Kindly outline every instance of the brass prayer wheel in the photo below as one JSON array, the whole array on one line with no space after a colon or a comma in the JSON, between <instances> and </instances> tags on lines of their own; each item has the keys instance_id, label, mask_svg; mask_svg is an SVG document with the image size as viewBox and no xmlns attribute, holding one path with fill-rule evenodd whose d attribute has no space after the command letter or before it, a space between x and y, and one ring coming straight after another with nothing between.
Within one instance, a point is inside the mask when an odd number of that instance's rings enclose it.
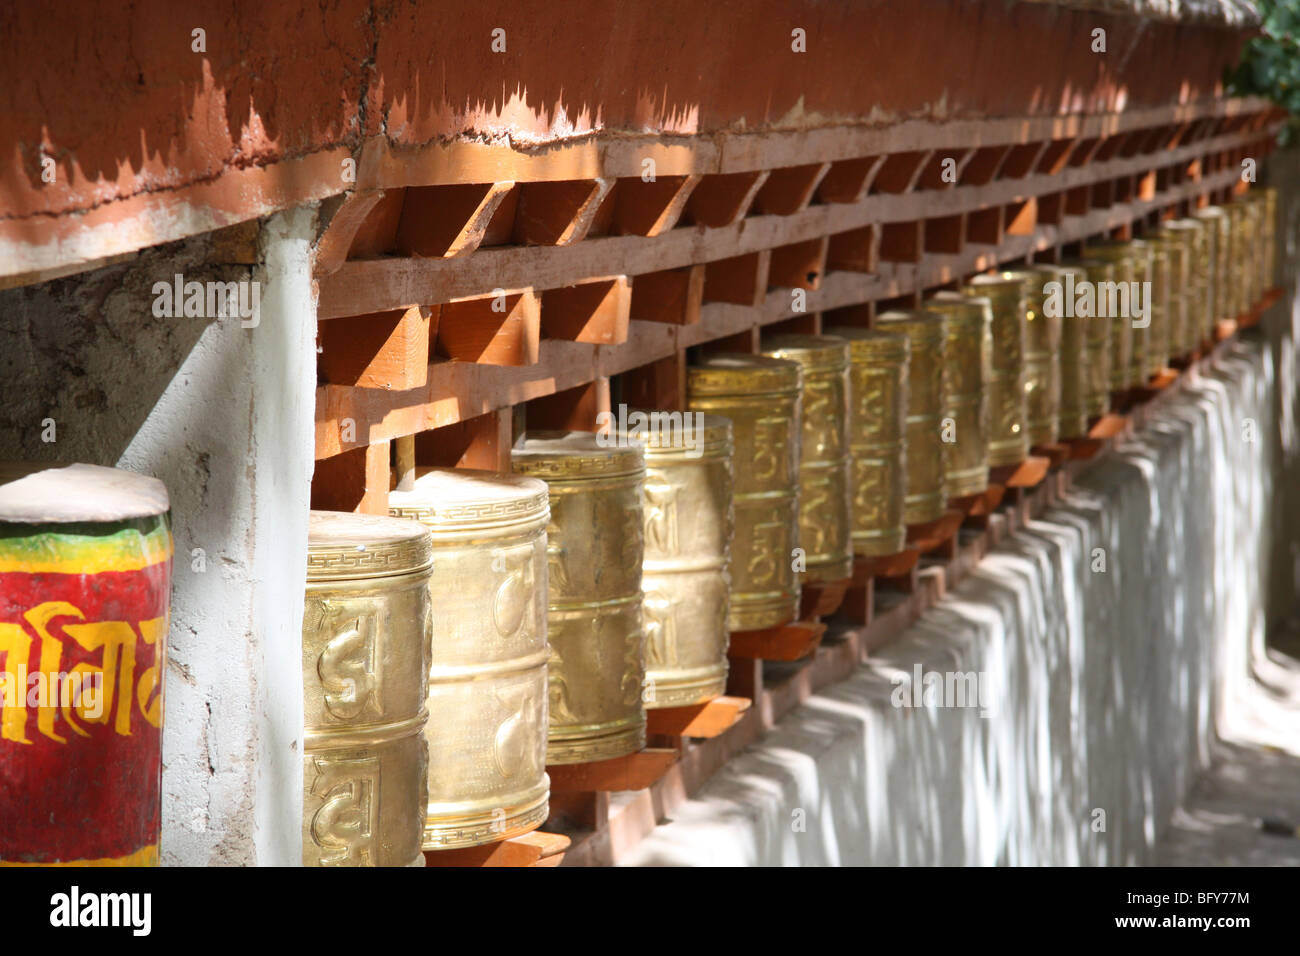
<instances>
[{"instance_id":1,"label":"brass prayer wheel","mask_svg":"<svg viewBox=\"0 0 1300 956\"><path fill-rule=\"evenodd\" d=\"M644 700L647 709L684 706L705 702L725 692L728 668L729 555L734 525L731 421L717 416L686 413L681 428L654 427L646 438L643 578L646 680ZM645 412L648 416L683 413Z\"/></svg>"},{"instance_id":2,"label":"brass prayer wheel","mask_svg":"<svg viewBox=\"0 0 1300 956\"><path fill-rule=\"evenodd\" d=\"M1189 353L1195 352L1210 335L1214 324L1213 281L1213 227L1209 221L1197 218L1186 218L1167 222L1166 227L1183 229L1189 238L1189 254L1185 351Z\"/></svg>"},{"instance_id":3,"label":"brass prayer wheel","mask_svg":"<svg viewBox=\"0 0 1300 956\"><path fill-rule=\"evenodd\" d=\"M799 477L799 546L805 554L805 580L819 582L838 581L852 576L853 556L850 538L850 461L847 437L849 394L849 346L846 340L830 336L798 335L777 335L765 343L764 355L798 362L802 369L802 403Z\"/></svg>"},{"instance_id":4,"label":"brass prayer wheel","mask_svg":"<svg viewBox=\"0 0 1300 956\"><path fill-rule=\"evenodd\" d=\"M802 374L798 362L758 355L721 353L707 357L701 364L687 369L688 404L691 410L728 417L733 422L735 529L731 552L731 596L728 623L729 630L753 630L783 624L797 617L800 592L792 554L798 543L798 503Z\"/></svg>"},{"instance_id":5,"label":"brass prayer wheel","mask_svg":"<svg viewBox=\"0 0 1300 956\"><path fill-rule=\"evenodd\" d=\"M1090 285L1091 300L1082 311L1088 313L1083 319L1087 356L1083 371L1083 406L1086 419L1097 418L1109 412L1111 407L1111 380L1113 323L1099 306L1099 293L1115 281L1115 267L1102 259L1089 258L1066 262L1063 267L1073 270L1077 289L1080 272ZM1065 408L1071 404L1066 398L1066 384L1063 378L1062 418L1066 415ZM1067 361L1070 354L1064 343L1061 352L1063 364ZM1077 295L1074 311L1077 316L1081 312Z\"/></svg>"},{"instance_id":6,"label":"brass prayer wheel","mask_svg":"<svg viewBox=\"0 0 1300 956\"><path fill-rule=\"evenodd\" d=\"M1240 200L1256 205L1258 218L1257 225L1257 252L1255 265L1258 271L1256 291L1257 296L1261 296L1273 287L1276 250L1276 215L1277 192L1276 188L1256 186Z\"/></svg>"},{"instance_id":7,"label":"brass prayer wheel","mask_svg":"<svg viewBox=\"0 0 1300 956\"><path fill-rule=\"evenodd\" d=\"M173 550L168 491L160 480L123 470L92 465L0 461L0 866L157 866L162 794L162 745Z\"/></svg>"},{"instance_id":8,"label":"brass prayer wheel","mask_svg":"<svg viewBox=\"0 0 1300 956\"><path fill-rule=\"evenodd\" d=\"M1077 290L1087 288L1089 276L1087 266L1065 264L1055 267L1062 284L1058 370L1059 380L1058 439L1072 439L1087 435L1089 414L1088 409L1089 387L1094 382L1090 370L1093 354L1089 333L1094 328L1108 329L1108 323L1094 319L1086 307L1080 312Z\"/></svg>"},{"instance_id":9,"label":"brass prayer wheel","mask_svg":"<svg viewBox=\"0 0 1300 956\"><path fill-rule=\"evenodd\" d=\"M904 499L904 520L909 526L922 525L936 520L944 514L948 499L945 477L945 450L941 431L947 383L944 355L947 322L942 314L922 310L886 311L876 318L876 327L885 331L905 334L910 341L906 427L906 493Z\"/></svg>"},{"instance_id":10,"label":"brass prayer wheel","mask_svg":"<svg viewBox=\"0 0 1300 956\"><path fill-rule=\"evenodd\" d=\"M1057 441L1059 433L1059 414L1061 394L1060 363L1061 316L1045 308L1048 284L1064 282L1064 275L1057 266L1040 265L1013 272L1024 279L1026 303L1025 371L1026 427L1029 446L1052 444Z\"/></svg>"},{"instance_id":11,"label":"brass prayer wheel","mask_svg":"<svg viewBox=\"0 0 1300 956\"><path fill-rule=\"evenodd\" d=\"M849 341L850 350L850 404L848 443L850 451L851 545L855 554L866 556L887 556L905 550L907 531L902 508L906 484L905 439L910 343L906 335L854 327L838 327L825 330Z\"/></svg>"},{"instance_id":12,"label":"brass prayer wheel","mask_svg":"<svg viewBox=\"0 0 1300 956\"><path fill-rule=\"evenodd\" d=\"M1169 244L1155 237L1142 240L1148 245L1150 252L1150 293L1147 301L1149 318L1147 359L1144 371L1147 380L1158 375L1168 365L1171 344L1169 321L1171 253Z\"/></svg>"},{"instance_id":13,"label":"brass prayer wheel","mask_svg":"<svg viewBox=\"0 0 1300 956\"><path fill-rule=\"evenodd\" d=\"M470 846L508 838L538 827L548 814L549 780L546 775L547 696L546 529L549 515L546 485L535 479L487 471L436 468L421 470L411 490L389 492L389 513L416 521L430 532L434 566L428 582L433 616L427 681L428 798L423 816L423 847L431 850Z\"/></svg>"},{"instance_id":14,"label":"brass prayer wheel","mask_svg":"<svg viewBox=\"0 0 1300 956\"><path fill-rule=\"evenodd\" d=\"M428 748L424 735L432 605L429 587L432 551L429 531L416 522L382 516L314 511L309 516L308 562L302 637L304 728L302 845L305 866L423 866L422 841L427 801Z\"/></svg>"},{"instance_id":15,"label":"brass prayer wheel","mask_svg":"<svg viewBox=\"0 0 1300 956\"><path fill-rule=\"evenodd\" d=\"M1196 227L1183 221L1167 221L1155 233L1156 241L1162 243L1169 253L1168 309L1169 353L1171 359L1183 359L1196 349L1199 339L1193 341L1193 323L1197 299L1197 284L1193 278L1200 233Z\"/></svg>"},{"instance_id":16,"label":"brass prayer wheel","mask_svg":"<svg viewBox=\"0 0 1300 956\"><path fill-rule=\"evenodd\" d=\"M975 276L960 292L965 296L987 299L991 307L993 352L988 398L990 413L989 466L994 467L1016 465L1026 458L1029 449L1026 415L1024 356L1025 352L1026 318L1025 282L1021 276L1010 271Z\"/></svg>"},{"instance_id":17,"label":"brass prayer wheel","mask_svg":"<svg viewBox=\"0 0 1300 956\"><path fill-rule=\"evenodd\" d=\"M990 421L987 390L992 374L992 308L988 299L964 296L950 292L940 292L924 304L927 310L943 315L946 321L944 356L946 387L941 437L944 441L946 486L949 498L964 497L983 493L988 487Z\"/></svg>"},{"instance_id":18,"label":"brass prayer wheel","mask_svg":"<svg viewBox=\"0 0 1300 956\"><path fill-rule=\"evenodd\" d=\"M639 441L613 448L589 432L532 431L512 452L513 471L545 480L549 493L551 518L547 531L547 637L549 644L549 703L548 764L582 763L612 758L642 749L645 745L643 597L641 579L643 558L644 457Z\"/></svg>"},{"instance_id":19,"label":"brass prayer wheel","mask_svg":"<svg viewBox=\"0 0 1300 956\"><path fill-rule=\"evenodd\" d=\"M1235 313L1230 314L1232 306L1230 292L1228 288L1229 276L1228 262L1231 248L1229 219L1223 207L1211 206L1195 211L1194 218L1206 224L1210 262L1210 291L1211 317L1204 332L1205 340L1212 341L1218 321L1235 317Z\"/></svg>"},{"instance_id":20,"label":"brass prayer wheel","mask_svg":"<svg viewBox=\"0 0 1300 956\"><path fill-rule=\"evenodd\" d=\"M1113 392L1121 392L1146 384L1147 345L1150 328L1134 328L1134 290L1143 288L1141 283L1150 281L1150 246L1140 240L1126 241L1109 240L1087 244L1085 256L1111 262L1115 270L1113 294L1098 295L1098 312L1110 319L1112 330L1112 360L1111 387Z\"/></svg>"},{"instance_id":21,"label":"brass prayer wheel","mask_svg":"<svg viewBox=\"0 0 1300 956\"><path fill-rule=\"evenodd\" d=\"M1236 318L1247 310L1251 292L1250 276L1254 272L1253 263L1248 266L1247 262L1251 249L1250 220L1250 205L1238 200L1227 204L1223 207L1228 219L1229 245L1225 291L1227 295L1227 318Z\"/></svg>"}]
</instances>

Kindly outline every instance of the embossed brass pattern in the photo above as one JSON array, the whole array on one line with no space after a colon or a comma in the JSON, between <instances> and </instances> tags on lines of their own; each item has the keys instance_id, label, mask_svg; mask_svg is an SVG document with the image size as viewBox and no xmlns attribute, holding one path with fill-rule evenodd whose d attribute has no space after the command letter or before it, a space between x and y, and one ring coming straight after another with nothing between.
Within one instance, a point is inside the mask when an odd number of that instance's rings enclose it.
<instances>
[{"instance_id":1,"label":"embossed brass pattern","mask_svg":"<svg viewBox=\"0 0 1300 956\"><path fill-rule=\"evenodd\" d=\"M806 554L806 580L820 582L841 580L852 575L853 555L850 538L850 458L847 435L849 398L849 346L846 340L824 335L779 335L765 342L765 355L799 362L803 373L799 508L799 546Z\"/></svg>"},{"instance_id":2,"label":"embossed brass pattern","mask_svg":"<svg viewBox=\"0 0 1300 956\"><path fill-rule=\"evenodd\" d=\"M961 291L963 295L987 299L991 305L993 350L991 377L988 390L990 417L989 465L993 467L1018 464L1027 457L1029 445L1026 425L1025 374L1024 367L1027 305L1024 279L1011 271L975 276Z\"/></svg>"},{"instance_id":3,"label":"embossed brass pattern","mask_svg":"<svg viewBox=\"0 0 1300 956\"><path fill-rule=\"evenodd\" d=\"M1062 267L1075 270L1076 289L1081 276L1091 284L1092 298L1091 313L1082 320L1087 356L1082 369L1083 409L1085 420L1102 416L1110 410L1113 322L1102 315L1098 306L1097 291L1106 284L1115 282L1115 267L1105 260L1089 258L1067 262ZM1067 384L1068 376L1065 367L1072 353L1064 341L1068 334L1063 322L1063 342L1061 351L1062 369L1062 435L1073 438L1065 423L1066 417L1072 415L1073 400L1067 396L1073 386Z\"/></svg>"},{"instance_id":4,"label":"embossed brass pattern","mask_svg":"<svg viewBox=\"0 0 1300 956\"><path fill-rule=\"evenodd\" d=\"M515 472L545 479L550 497L551 521L547 532L548 544L549 736L546 762L553 764L588 762L620 756L641 749L645 745L643 592L641 578L644 555L643 522L645 469L642 446L604 447L591 432L529 431L511 454Z\"/></svg>"},{"instance_id":5,"label":"embossed brass pattern","mask_svg":"<svg viewBox=\"0 0 1300 956\"><path fill-rule=\"evenodd\" d=\"M1061 391L1060 362L1061 315L1047 315L1044 309L1045 288L1049 282L1064 282L1064 275L1057 266L1041 265L1013 272L1024 278L1026 303L1025 388L1026 404L1026 427L1030 446L1055 443L1059 434L1059 418Z\"/></svg>"},{"instance_id":6,"label":"embossed brass pattern","mask_svg":"<svg viewBox=\"0 0 1300 956\"><path fill-rule=\"evenodd\" d=\"M734 523L732 492L732 428L730 420L708 414L692 437L697 447L689 449L681 432L653 435L646 448L643 580L647 709L684 706L704 702L724 693L728 670L729 555Z\"/></svg>"},{"instance_id":7,"label":"embossed brass pattern","mask_svg":"<svg viewBox=\"0 0 1300 956\"><path fill-rule=\"evenodd\" d=\"M988 403L988 385L992 376L992 308L990 300L942 291L924 304L926 309L943 315L946 320L944 359L946 374L943 438L945 455L945 480L949 497L961 497L982 493L988 486L988 459L991 419Z\"/></svg>"},{"instance_id":8,"label":"embossed brass pattern","mask_svg":"<svg viewBox=\"0 0 1300 956\"><path fill-rule=\"evenodd\" d=\"M428 674L428 796L422 841L426 849L464 847L504 839L535 828L547 817L549 784L545 771L547 712L547 661L545 535L549 512L546 485L534 479L477 470L422 469L412 490L389 492L390 513L419 522L431 532L434 563L428 586L433 610L432 643Z\"/></svg>"},{"instance_id":9,"label":"embossed brass pattern","mask_svg":"<svg viewBox=\"0 0 1300 956\"><path fill-rule=\"evenodd\" d=\"M1116 287L1113 294L1098 292L1098 313L1110 317L1112 332L1112 359L1111 386L1113 393L1146 384L1145 370L1149 329L1134 329L1133 322L1132 284L1150 280L1150 246L1139 240L1129 241L1104 241L1086 246L1085 256L1113 263Z\"/></svg>"},{"instance_id":10,"label":"embossed brass pattern","mask_svg":"<svg viewBox=\"0 0 1300 956\"><path fill-rule=\"evenodd\" d=\"M850 408L848 438L850 452L851 544L855 554L880 557L903 551L907 540L903 509L906 482L905 459L905 438L908 383L907 370L910 348L909 339L902 334L852 327L838 327L825 330L850 342Z\"/></svg>"},{"instance_id":11,"label":"embossed brass pattern","mask_svg":"<svg viewBox=\"0 0 1300 956\"><path fill-rule=\"evenodd\" d=\"M936 520L943 515L947 504L944 443L941 432L947 381L944 354L947 320L940 314L923 310L882 312L876 319L876 327L886 331L906 334L910 343L908 370L908 397L906 423L906 493L904 499L904 520L909 525L920 525Z\"/></svg>"},{"instance_id":12,"label":"embossed brass pattern","mask_svg":"<svg viewBox=\"0 0 1300 956\"><path fill-rule=\"evenodd\" d=\"M798 543L798 477L800 450L802 376L798 362L745 354L718 354L687 370L688 403L691 410L724 416L733 420L735 532L731 552L731 601L728 619L729 630L753 630L792 621L798 612L799 588L791 553Z\"/></svg>"},{"instance_id":13,"label":"embossed brass pattern","mask_svg":"<svg viewBox=\"0 0 1300 956\"><path fill-rule=\"evenodd\" d=\"M1211 315L1204 330L1204 339L1212 339L1217 322L1222 319L1235 318L1235 313L1231 314L1231 294L1227 287L1228 279L1228 261L1230 254L1230 222L1223 207L1211 206L1196 211L1194 217L1206 225L1210 266L1209 274Z\"/></svg>"},{"instance_id":14,"label":"embossed brass pattern","mask_svg":"<svg viewBox=\"0 0 1300 956\"><path fill-rule=\"evenodd\" d=\"M1171 358L1182 358L1190 354L1196 347L1193 330L1193 318L1197 300L1197 284L1193 280L1193 271L1201 234L1196 227L1181 221L1164 222L1154 237L1169 253L1168 295L1167 318L1169 333L1169 354Z\"/></svg>"},{"instance_id":15,"label":"embossed brass pattern","mask_svg":"<svg viewBox=\"0 0 1300 956\"><path fill-rule=\"evenodd\" d=\"M428 582L432 556L429 532L414 522L379 516L311 512L308 567L302 636L304 739L303 778L303 864L310 866L385 866L422 865L421 841L427 797L426 697L431 615Z\"/></svg>"}]
</instances>

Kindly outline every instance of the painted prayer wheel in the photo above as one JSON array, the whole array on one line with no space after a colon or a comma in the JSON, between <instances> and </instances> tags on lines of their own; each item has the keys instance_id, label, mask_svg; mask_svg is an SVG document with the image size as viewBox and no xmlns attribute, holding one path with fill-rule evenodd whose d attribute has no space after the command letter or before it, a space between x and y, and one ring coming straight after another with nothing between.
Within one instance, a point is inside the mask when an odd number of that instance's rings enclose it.
<instances>
[{"instance_id":1,"label":"painted prayer wheel","mask_svg":"<svg viewBox=\"0 0 1300 956\"><path fill-rule=\"evenodd\" d=\"M731 421L718 416L671 413L679 416L684 428L652 428L646 438L643 578L646 680L644 700L647 709L686 706L705 702L726 692L727 671L730 545L734 527ZM646 412L651 416L670 413Z\"/></svg>"},{"instance_id":2,"label":"painted prayer wheel","mask_svg":"<svg viewBox=\"0 0 1300 956\"><path fill-rule=\"evenodd\" d=\"M1210 265L1209 275L1211 316L1204 331L1204 340L1212 341L1218 321L1230 318L1235 318L1235 314L1229 314L1231 309L1230 293L1227 287L1229 280L1228 260L1230 253L1230 222L1222 206L1211 206L1195 211L1194 218L1206 224Z\"/></svg>"},{"instance_id":3,"label":"painted prayer wheel","mask_svg":"<svg viewBox=\"0 0 1300 956\"><path fill-rule=\"evenodd\" d=\"M707 357L702 364L687 369L688 404L692 410L731 418L735 450L734 497L735 529L731 553L731 595L728 623L729 630L754 630L786 623L798 615L799 585L794 566L793 549L798 546L798 491L800 448L802 374L798 362L756 355L723 353Z\"/></svg>"},{"instance_id":4,"label":"painted prayer wheel","mask_svg":"<svg viewBox=\"0 0 1300 956\"><path fill-rule=\"evenodd\" d=\"M856 555L881 556L895 554L905 549L907 532L903 509L906 481L906 455L905 440L910 344L906 335L854 327L835 327L826 331L850 342L850 407L848 436L850 454L851 524L851 545Z\"/></svg>"},{"instance_id":5,"label":"painted prayer wheel","mask_svg":"<svg viewBox=\"0 0 1300 956\"><path fill-rule=\"evenodd\" d=\"M427 792L426 697L431 615L428 581L432 558L430 535L419 523L389 517L319 511L310 514L302 647L304 729L302 845L304 866L423 866L422 842Z\"/></svg>"},{"instance_id":6,"label":"painted prayer wheel","mask_svg":"<svg viewBox=\"0 0 1300 956\"><path fill-rule=\"evenodd\" d=\"M0 463L0 865L157 865L161 800L161 740L173 546L167 489L159 480L116 469L82 464Z\"/></svg>"},{"instance_id":7,"label":"painted prayer wheel","mask_svg":"<svg viewBox=\"0 0 1300 956\"><path fill-rule=\"evenodd\" d=\"M908 526L922 525L936 520L944 514L948 498L945 477L945 454L942 433L942 421L947 391L947 374L944 361L944 344L946 336L946 321L943 315L923 310L882 312L876 319L876 327L884 331L902 333L908 337L910 344L908 368L908 399L907 403L904 520Z\"/></svg>"},{"instance_id":8,"label":"painted prayer wheel","mask_svg":"<svg viewBox=\"0 0 1300 956\"><path fill-rule=\"evenodd\" d=\"M1061 394L1060 369L1060 348L1062 317L1045 308L1046 290L1049 283L1063 283L1065 278L1058 266L1040 265L1016 272L1024 278L1026 294L1025 384L1027 437L1030 447L1055 443L1059 436L1059 418Z\"/></svg>"},{"instance_id":9,"label":"painted prayer wheel","mask_svg":"<svg viewBox=\"0 0 1300 956\"><path fill-rule=\"evenodd\" d=\"M850 461L847 437L849 394L849 346L847 340L825 335L779 335L764 343L766 355L798 362L802 369L802 404L799 479L799 547L805 552L805 580L817 582L839 581L852 576L853 556L850 538Z\"/></svg>"},{"instance_id":10,"label":"painted prayer wheel","mask_svg":"<svg viewBox=\"0 0 1300 956\"><path fill-rule=\"evenodd\" d=\"M942 291L925 303L925 309L944 315L946 322L944 357L946 376L944 419L941 436L944 440L946 488L950 498L982 494L988 487L990 421L987 391L992 374L991 304L988 300Z\"/></svg>"},{"instance_id":11,"label":"painted prayer wheel","mask_svg":"<svg viewBox=\"0 0 1300 956\"><path fill-rule=\"evenodd\" d=\"M1098 295L1098 314L1110 318L1112 333L1111 392L1121 392L1145 384L1147 329L1134 329L1133 323L1132 283L1149 281L1149 247L1146 243L1108 240L1087 244L1085 256L1109 262L1114 266L1114 294Z\"/></svg>"},{"instance_id":12,"label":"painted prayer wheel","mask_svg":"<svg viewBox=\"0 0 1300 956\"><path fill-rule=\"evenodd\" d=\"M988 398L990 418L989 466L994 467L1020 464L1028 454L1025 390L1026 308L1024 279L1014 272L999 272L974 277L960 292L965 296L987 299L991 307L993 352Z\"/></svg>"},{"instance_id":13,"label":"painted prayer wheel","mask_svg":"<svg viewBox=\"0 0 1300 956\"><path fill-rule=\"evenodd\" d=\"M433 567L427 583L433 612L427 683L428 799L423 818L423 847L430 850L470 846L505 839L536 828L548 815L549 780L545 772L548 716L547 663L546 529L550 516L546 484L536 479L485 470L422 468L411 490L389 492L390 514L419 522L431 535Z\"/></svg>"},{"instance_id":14,"label":"painted prayer wheel","mask_svg":"<svg viewBox=\"0 0 1300 956\"><path fill-rule=\"evenodd\" d=\"M1181 220L1164 222L1156 233L1156 238L1169 252L1168 308L1169 344L1170 359L1184 359L1194 351L1199 341L1193 326L1198 300L1199 283L1194 279L1200 233L1195 226Z\"/></svg>"},{"instance_id":15,"label":"painted prayer wheel","mask_svg":"<svg viewBox=\"0 0 1300 956\"><path fill-rule=\"evenodd\" d=\"M645 744L645 710L642 697L645 672L642 608L643 518L645 469L642 445L634 441L620 448L589 432L529 431L512 452L512 467L517 473L545 480L550 498L550 521L547 531L547 638L550 646L547 764L583 763L612 758L641 750Z\"/></svg>"},{"instance_id":16,"label":"painted prayer wheel","mask_svg":"<svg viewBox=\"0 0 1300 956\"><path fill-rule=\"evenodd\" d=\"M1089 313L1083 321L1087 355L1083 376L1083 402L1085 418L1092 420L1108 413L1111 407L1111 380L1113 324L1099 305L1098 292L1114 282L1115 270L1112 264L1100 259L1091 258L1070 261L1063 266L1074 271L1076 290L1081 274L1090 283L1091 301L1082 311ZM1064 344L1061 352L1063 361L1070 355ZM1067 414L1064 410L1066 403L1063 379L1063 417ZM1080 312L1077 295L1074 312Z\"/></svg>"},{"instance_id":17,"label":"painted prayer wheel","mask_svg":"<svg viewBox=\"0 0 1300 956\"><path fill-rule=\"evenodd\" d=\"M1089 309L1085 307L1080 315L1078 290L1088 288L1089 277L1087 267L1075 265L1062 265L1054 267L1060 275L1063 288L1062 304L1064 308L1060 317L1060 343L1057 351L1059 380L1058 439L1074 439L1087 435L1089 414L1087 404L1091 376L1090 367L1092 356L1089 339L1089 330L1095 327L1107 328L1107 324L1090 317Z\"/></svg>"}]
</instances>

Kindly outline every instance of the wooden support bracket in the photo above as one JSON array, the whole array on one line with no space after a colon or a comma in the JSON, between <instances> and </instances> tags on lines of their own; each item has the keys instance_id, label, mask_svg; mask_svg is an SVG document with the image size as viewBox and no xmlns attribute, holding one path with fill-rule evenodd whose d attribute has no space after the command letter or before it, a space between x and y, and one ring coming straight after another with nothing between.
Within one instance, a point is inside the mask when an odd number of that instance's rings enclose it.
<instances>
[{"instance_id":1,"label":"wooden support bracket","mask_svg":"<svg viewBox=\"0 0 1300 956\"><path fill-rule=\"evenodd\" d=\"M497 842L478 846L443 850L428 850L423 854L428 867L549 867L558 866L570 844L570 837L560 834L535 831Z\"/></svg>"},{"instance_id":2,"label":"wooden support bracket","mask_svg":"<svg viewBox=\"0 0 1300 956\"><path fill-rule=\"evenodd\" d=\"M647 709L647 734L673 737L705 739L720 736L741 720L752 704L752 699L728 696L721 696L704 703L680 707Z\"/></svg>"},{"instance_id":3,"label":"wooden support bracket","mask_svg":"<svg viewBox=\"0 0 1300 956\"><path fill-rule=\"evenodd\" d=\"M657 782L677 762L679 755L677 749L648 748L618 758L579 764L549 765L547 769L553 792L590 791L612 792L642 790Z\"/></svg>"},{"instance_id":4,"label":"wooden support bracket","mask_svg":"<svg viewBox=\"0 0 1300 956\"><path fill-rule=\"evenodd\" d=\"M819 644L827 626L819 622L796 621L763 629L732 632L728 653L731 658L797 661L811 654Z\"/></svg>"}]
</instances>

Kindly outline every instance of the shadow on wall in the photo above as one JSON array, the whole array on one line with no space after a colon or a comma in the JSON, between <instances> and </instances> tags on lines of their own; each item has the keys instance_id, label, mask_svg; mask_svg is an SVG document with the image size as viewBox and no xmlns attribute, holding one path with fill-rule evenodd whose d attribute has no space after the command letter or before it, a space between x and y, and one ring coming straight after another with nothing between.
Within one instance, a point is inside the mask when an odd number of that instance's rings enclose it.
<instances>
[{"instance_id":1,"label":"shadow on wall","mask_svg":"<svg viewBox=\"0 0 1300 956\"><path fill-rule=\"evenodd\" d=\"M897 641L880 650L853 678L821 691L748 752L731 762L634 852L630 864L834 865L841 864L1115 865L1148 863L1194 778L1210 761L1216 729L1224 726L1224 701L1253 679L1246 651L1262 627L1270 469L1265 442L1243 443L1240 419L1256 417L1261 434L1273 427L1266 350L1258 341L1236 343L1204 372L1191 374L1152 407L1147 429L1083 473L1068 497L984 559L956 590ZM894 692L913 683L919 673L977 675L979 708L944 699L898 708Z\"/></svg>"}]
</instances>

